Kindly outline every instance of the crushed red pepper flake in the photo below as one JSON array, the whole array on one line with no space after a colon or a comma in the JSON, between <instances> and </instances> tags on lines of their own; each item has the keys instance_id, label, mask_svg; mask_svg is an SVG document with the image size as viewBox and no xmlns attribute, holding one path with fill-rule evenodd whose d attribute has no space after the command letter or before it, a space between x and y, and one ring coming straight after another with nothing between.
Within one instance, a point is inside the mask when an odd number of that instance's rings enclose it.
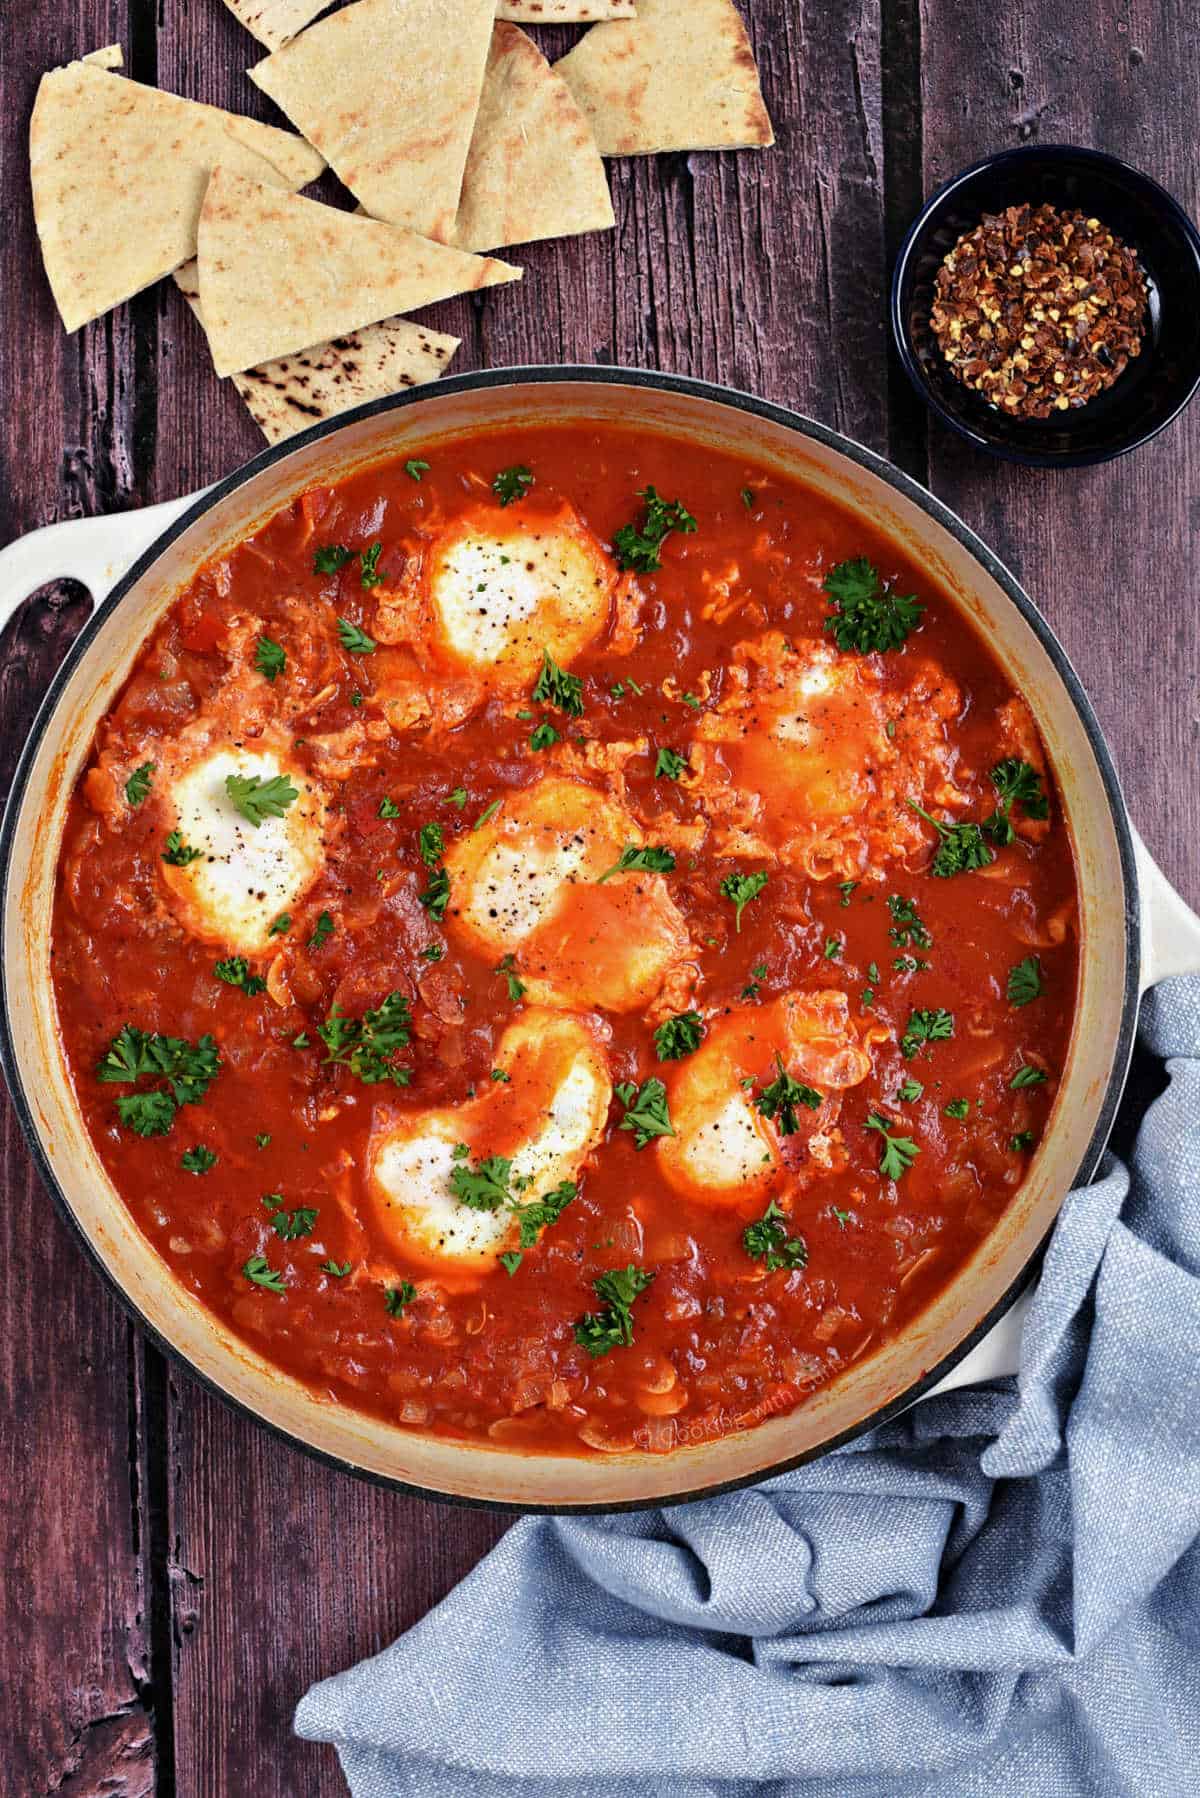
<instances>
[{"instance_id":1,"label":"crushed red pepper flake","mask_svg":"<svg viewBox=\"0 0 1200 1798\"><path fill-rule=\"evenodd\" d=\"M1035 208L1025 204L987 215L947 253L937 275L931 320L934 336L950 369L960 381L1009 415L1039 420L1081 406L1112 385L1140 350L1147 307L1147 285L1135 252L1096 217L1043 204Z\"/></svg>"}]
</instances>

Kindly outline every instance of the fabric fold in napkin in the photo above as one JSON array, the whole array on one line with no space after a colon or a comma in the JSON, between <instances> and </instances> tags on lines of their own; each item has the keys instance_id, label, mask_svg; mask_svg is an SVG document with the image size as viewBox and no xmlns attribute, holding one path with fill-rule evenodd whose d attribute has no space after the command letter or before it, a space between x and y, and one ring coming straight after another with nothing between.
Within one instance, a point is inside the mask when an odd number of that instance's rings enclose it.
<instances>
[{"instance_id":1,"label":"fabric fold in napkin","mask_svg":"<svg viewBox=\"0 0 1200 1798\"><path fill-rule=\"evenodd\" d=\"M510 1798L737 1798L757 1792L835 1798L1139 1795L1168 1798L1200 1790L1200 1037L1200 981L1171 979L1144 1002L1142 1039L1165 1062L1170 1085L1145 1115L1129 1172L1109 1158L1096 1184L1072 1193L1062 1210L1024 1335L1019 1380L933 1398L848 1448L754 1490L633 1517L524 1519L445 1601L386 1652L314 1687L298 1707L297 1732L336 1744L354 1798Z\"/></svg>"}]
</instances>

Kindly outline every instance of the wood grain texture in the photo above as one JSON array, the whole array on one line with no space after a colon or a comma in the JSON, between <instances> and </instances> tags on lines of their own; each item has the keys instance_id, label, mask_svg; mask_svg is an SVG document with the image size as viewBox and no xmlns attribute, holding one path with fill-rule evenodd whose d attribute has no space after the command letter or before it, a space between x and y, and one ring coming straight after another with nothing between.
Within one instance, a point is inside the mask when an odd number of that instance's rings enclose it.
<instances>
[{"instance_id":1,"label":"wood grain texture","mask_svg":"<svg viewBox=\"0 0 1200 1798\"><path fill-rule=\"evenodd\" d=\"M1187 555L1200 518L1200 407L1151 449L1108 470L1058 476L1003 469L931 427L886 353L886 264L923 191L984 150L1031 137L1071 137L1127 153L1197 208L1192 142L1200 60L1188 0L1082 0L1072 12L1041 0L886 0L804 0L743 0L779 142L766 155L684 155L611 164L616 232L529 248L524 285L430 308L427 321L464 338L456 369L566 361L673 369L744 387L817 416L895 457L958 508L1016 568L1068 643L1113 740L1136 817L1185 893L1200 900L1200 792L1195 757L1200 670ZM344 1478L263 1436L142 1346L50 1210L6 1108L0 1115L4 1183L0 1488L4 1495L0 1724L6 1790L199 1798L332 1798L345 1790L333 1756L291 1738L291 1710L307 1683L383 1646L435 1602L506 1528L505 1519L390 1494ZM218 478L262 446L231 385L216 382L202 335L169 282L71 339L64 336L37 267L25 165L24 131L40 71L106 41L122 41L135 77L282 124L243 72L262 52L219 0L71 0L50 9L17 0L0 54L0 220L5 246L0 343L0 542L52 519L162 500ZM25 609L0 655L0 771L6 779L39 695L83 614L79 593L62 588ZM553 58L581 35L558 27L538 37ZM329 177L317 195L346 203Z\"/></svg>"},{"instance_id":2,"label":"wood grain texture","mask_svg":"<svg viewBox=\"0 0 1200 1798\"><path fill-rule=\"evenodd\" d=\"M1097 708L1136 822L1167 874L1191 903L1200 903L1200 632L1196 627L1194 566L1200 508L1200 407L1194 406L1153 444L1116 463L1093 470L1029 471L995 463L936 426L930 427L930 483L1014 569L1060 635ZM1026 0L1018 7L921 0L925 174L929 190L986 151L1037 140L1088 143L1123 156L1163 182L1195 216L1200 196L1195 144L1200 52L1194 9L1180 0L1127 0L1120 6L1063 7L1054 0Z\"/></svg>"}]
</instances>

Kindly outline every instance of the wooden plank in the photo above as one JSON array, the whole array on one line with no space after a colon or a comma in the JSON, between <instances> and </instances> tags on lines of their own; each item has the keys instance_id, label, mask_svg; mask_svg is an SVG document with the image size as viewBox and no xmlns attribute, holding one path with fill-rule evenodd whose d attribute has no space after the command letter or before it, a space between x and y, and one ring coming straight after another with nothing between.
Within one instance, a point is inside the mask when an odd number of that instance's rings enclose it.
<instances>
[{"instance_id":1,"label":"wooden plank","mask_svg":"<svg viewBox=\"0 0 1200 1798\"><path fill-rule=\"evenodd\" d=\"M935 424L930 435L931 484L1014 568L1058 632L1090 693L1112 746L1132 814L1153 853L1190 903L1200 902L1200 783L1197 779L1197 694L1200 689L1200 634L1195 630L1193 549L1200 512L1200 407L1195 406L1165 434L1141 451L1101 469L1045 472L1015 469L978 454ZM986 151L1038 140L1099 145L1148 170L1195 216L1200 198L1195 152L1195 95L1200 85L1200 45L1189 0L1133 0L1121 7L1064 8L1051 0L1027 0L1019 9L997 6L988 0L921 0L927 189Z\"/></svg>"},{"instance_id":2,"label":"wooden plank","mask_svg":"<svg viewBox=\"0 0 1200 1798\"><path fill-rule=\"evenodd\" d=\"M617 231L531 247L516 254L527 270L522 287L431 308L427 321L464 338L455 369L542 361L649 365L728 381L810 411L881 447L885 440L882 199L879 49L875 25L852 0L776 10L759 0L748 9L780 145L763 156L678 156L611 164ZM344 1793L333 1755L289 1739L291 1710L308 1683L382 1647L441 1597L505 1529L504 1518L412 1500L346 1480L272 1441L180 1378L171 1380L170 1439L176 1655L174 1710L178 1789L198 1798L245 1790L261 1798ZM158 496L215 479L259 445L232 391L219 391L193 323L167 292L159 315ZM158 36L159 81L218 103L274 117L240 73L253 47L223 8L171 12ZM551 55L561 54L579 33L563 29L540 37ZM845 353L828 353L835 332Z\"/></svg>"},{"instance_id":3,"label":"wooden plank","mask_svg":"<svg viewBox=\"0 0 1200 1798\"><path fill-rule=\"evenodd\" d=\"M148 1580L152 1535L142 1424L146 1391L143 1345L54 1212L32 1169L6 1095L0 1101L0 1255L6 1272L0 1302L0 1382L7 1398L0 1434L0 1487L5 1500L0 1528L0 1636L7 1648L0 1698L5 1790L24 1793L70 1791L148 1798L158 1780L153 1681L154 1635ZM0 420L0 542L56 519L122 508L139 500L133 370L144 308L131 308L69 339L63 332L40 271L29 196L26 146L29 113L42 69L124 35L125 6L77 2L48 10L35 33L11 36L5 47L0 116L0 230L5 246L0 337L5 403ZM57 587L38 597L6 632L0 666L0 774L5 790L41 693L87 611L81 590Z\"/></svg>"}]
</instances>

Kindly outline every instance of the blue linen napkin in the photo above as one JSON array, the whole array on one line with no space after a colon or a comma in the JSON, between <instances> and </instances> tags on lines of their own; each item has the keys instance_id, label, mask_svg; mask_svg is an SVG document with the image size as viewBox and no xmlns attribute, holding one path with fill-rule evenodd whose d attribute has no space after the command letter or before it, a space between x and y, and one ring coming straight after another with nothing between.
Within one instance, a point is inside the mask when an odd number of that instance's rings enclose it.
<instances>
[{"instance_id":1,"label":"blue linen napkin","mask_svg":"<svg viewBox=\"0 0 1200 1798\"><path fill-rule=\"evenodd\" d=\"M1061 1213L1026 1327L1018 1379L930 1400L847 1448L753 1490L640 1516L524 1519L443 1603L383 1654L311 1688L296 1712L298 1734L336 1744L354 1798L512 1798L749 1798L899 1798L903 1793L972 1798L1131 1794L1168 1798L1200 1792L1200 981L1173 979L1145 1001L1142 1036L1171 1079L1142 1122L1129 1171L1109 1157L1095 1185L1072 1192Z\"/></svg>"}]
</instances>

